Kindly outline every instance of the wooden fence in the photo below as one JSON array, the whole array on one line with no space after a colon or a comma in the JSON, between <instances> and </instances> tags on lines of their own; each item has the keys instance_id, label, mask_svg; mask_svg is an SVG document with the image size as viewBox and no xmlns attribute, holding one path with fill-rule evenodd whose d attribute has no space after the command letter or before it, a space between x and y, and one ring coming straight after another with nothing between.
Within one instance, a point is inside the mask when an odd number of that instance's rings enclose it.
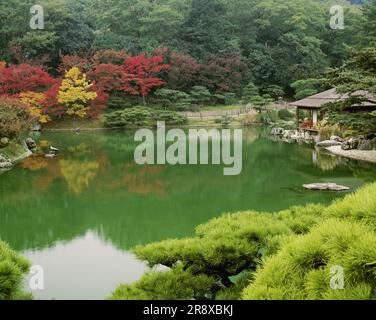
<instances>
[{"instance_id":1,"label":"wooden fence","mask_svg":"<svg viewBox=\"0 0 376 320\"><path fill-rule=\"evenodd\" d=\"M233 116L231 117L245 115L251 112L252 108L250 107L246 107L237 109L232 110L214 111L190 112L178 112L188 118L210 118L228 116Z\"/></svg>"}]
</instances>

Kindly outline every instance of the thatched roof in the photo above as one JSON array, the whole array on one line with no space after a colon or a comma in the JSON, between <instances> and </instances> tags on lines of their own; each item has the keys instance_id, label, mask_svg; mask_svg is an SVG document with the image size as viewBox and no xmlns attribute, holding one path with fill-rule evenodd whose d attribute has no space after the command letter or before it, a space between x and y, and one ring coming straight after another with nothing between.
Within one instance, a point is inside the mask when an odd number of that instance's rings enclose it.
<instances>
[{"instance_id":1,"label":"thatched roof","mask_svg":"<svg viewBox=\"0 0 376 320\"><path fill-rule=\"evenodd\" d=\"M315 109L319 109L326 104L331 102L335 102L347 99L349 96L349 94L343 94L337 93L335 88L316 94L295 102L291 103L291 105L303 108ZM376 101L376 96L366 91L358 91L352 94L354 96L363 96ZM364 102L361 106L375 106L376 103Z\"/></svg>"}]
</instances>

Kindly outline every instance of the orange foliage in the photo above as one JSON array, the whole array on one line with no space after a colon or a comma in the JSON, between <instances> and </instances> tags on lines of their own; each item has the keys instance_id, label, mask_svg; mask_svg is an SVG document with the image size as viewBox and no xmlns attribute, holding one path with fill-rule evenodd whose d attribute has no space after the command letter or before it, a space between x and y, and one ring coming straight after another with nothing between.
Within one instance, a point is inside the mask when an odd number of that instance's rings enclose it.
<instances>
[{"instance_id":1,"label":"orange foliage","mask_svg":"<svg viewBox=\"0 0 376 320\"><path fill-rule=\"evenodd\" d=\"M46 159L39 157L30 157L22 162L21 165L22 168L27 169L31 171L37 171L45 168L48 166L48 162Z\"/></svg>"}]
</instances>

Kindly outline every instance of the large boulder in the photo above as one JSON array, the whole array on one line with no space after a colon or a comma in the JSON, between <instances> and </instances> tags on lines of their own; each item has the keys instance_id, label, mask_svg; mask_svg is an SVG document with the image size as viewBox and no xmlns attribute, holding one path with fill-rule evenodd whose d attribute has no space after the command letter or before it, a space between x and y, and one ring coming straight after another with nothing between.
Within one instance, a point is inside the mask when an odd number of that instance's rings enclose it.
<instances>
[{"instance_id":1,"label":"large boulder","mask_svg":"<svg viewBox=\"0 0 376 320\"><path fill-rule=\"evenodd\" d=\"M299 132L298 134L297 130L285 130L284 135L283 133L283 138L288 139L298 139Z\"/></svg>"},{"instance_id":2,"label":"large boulder","mask_svg":"<svg viewBox=\"0 0 376 320\"><path fill-rule=\"evenodd\" d=\"M329 147L336 146L341 146L342 144L341 142L334 140L324 140L326 141L318 142L317 145L319 147L325 148Z\"/></svg>"},{"instance_id":3,"label":"large boulder","mask_svg":"<svg viewBox=\"0 0 376 320\"><path fill-rule=\"evenodd\" d=\"M3 169L8 169L12 167L13 165L13 163L8 159L1 155L0 156L0 170Z\"/></svg>"},{"instance_id":4,"label":"large boulder","mask_svg":"<svg viewBox=\"0 0 376 320\"><path fill-rule=\"evenodd\" d=\"M358 146L357 150L368 150L366 151L372 150L376 150L376 138L375 138L371 140L360 140Z\"/></svg>"},{"instance_id":5,"label":"large boulder","mask_svg":"<svg viewBox=\"0 0 376 320\"><path fill-rule=\"evenodd\" d=\"M41 131L41 123L40 125L39 121L37 121L31 124L33 125L30 126L30 130L36 132Z\"/></svg>"},{"instance_id":6,"label":"large boulder","mask_svg":"<svg viewBox=\"0 0 376 320\"><path fill-rule=\"evenodd\" d=\"M29 137L30 138L25 139L27 140L25 141L27 146L30 151L35 152L37 148L37 144L36 143L33 139Z\"/></svg>"},{"instance_id":7,"label":"large boulder","mask_svg":"<svg viewBox=\"0 0 376 320\"><path fill-rule=\"evenodd\" d=\"M1 139L0 137L0 148L3 148L8 146L10 141L10 139L6 137L2 137Z\"/></svg>"},{"instance_id":8,"label":"large boulder","mask_svg":"<svg viewBox=\"0 0 376 320\"><path fill-rule=\"evenodd\" d=\"M0 163L8 161L8 159L7 159L3 156L0 154Z\"/></svg>"},{"instance_id":9,"label":"large boulder","mask_svg":"<svg viewBox=\"0 0 376 320\"><path fill-rule=\"evenodd\" d=\"M280 136L284 135L285 131L285 129L281 128L273 128L271 134L274 135L280 135Z\"/></svg>"},{"instance_id":10,"label":"large boulder","mask_svg":"<svg viewBox=\"0 0 376 320\"><path fill-rule=\"evenodd\" d=\"M359 144L361 139L359 138L352 137L347 139L342 143L342 149L345 150L354 150L358 148Z\"/></svg>"}]
</instances>

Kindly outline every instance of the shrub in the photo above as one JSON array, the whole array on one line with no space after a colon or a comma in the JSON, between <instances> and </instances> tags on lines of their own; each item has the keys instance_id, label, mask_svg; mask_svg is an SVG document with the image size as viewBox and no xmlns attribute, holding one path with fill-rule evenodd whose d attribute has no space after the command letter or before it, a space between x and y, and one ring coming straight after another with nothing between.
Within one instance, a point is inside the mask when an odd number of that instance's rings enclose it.
<instances>
[{"instance_id":1,"label":"shrub","mask_svg":"<svg viewBox=\"0 0 376 320\"><path fill-rule=\"evenodd\" d=\"M256 120L258 113L257 115L253 113L247 113L249 114L245 115L242 121L243 126L249 126L253 125L256 121Z\"/></svg>"},{"instance_id":2,"label":"shrub","mask_svg":"<svg viewBox=\"0 0 376 320\"><path fill-rule=\"evenodd\" d=\"M30 124L31 119L30 114L27 109L19 100L15 99L0 97L0 137L15 138L20 135L23 131L27 130Z\"/></svg>"},{"instance_id":3,"label":"shrub","mask_svg":"<svg viewBox=\"0 0 376 320\"><path fill-rule=\"evenodd\" d=\"M120 111L116 111L105 115L105 125L108 127L119 127L150 126L154 126L157 121L164 121L166 125L183 125L188 122L187 118L177 113L172 111L162 110L152 110L151 108L143 107L136 107L132 108L126 109Z\"/></svg>"},{"instance_id":4,"label":"shrub","mask_svg":"<svg viewBox=\"0 0 376 320\"><path fill-rule=\"evenodd\" d=\"M190 94L191 99L193 104L202 105L203 105L209 102L211 98L211 95L209 91L206 87L200 86L194 86L191 91Z\"/></svg>"},{"instance_id":5,"label":"shrub","mask_svg":"<svg viewBox=\"0 0 376 320\"><path fill-rule=\"evenodd\" d=\"M185 271L179 266L178 266L169 271L159 272L150 272L145 275L138 281L131 285L122 285L117 288L109 298L111 300L182 300L203 299L207 299L206 294L217 286L214 278L203 275L192 275L189 271Z\"/></svg>"},{"instance_id":6,"label":"shrub","mask_svg":"<svg viewBox=\"0 0 376 320\"><path fill-rule=\"evenodd\" d=\"M269 299L278 300L284 300L297 299L301 300L348 299L374 299L376 286L376 236L372 229L358 223L345 221L337 219L330 219L315 227L306 235L296 238L284 245L278 254L266 260L264 265L255 273L253 283L244 290L243 299L260 300ZM343 267L345 284L344 290L333 290L330 284L332 275L331 268L337 266Z\"/></svg>"},{"instance_id":7,"label":"shrub","mask_svg":"<svg viewBox=\"0 0 376 320\"><path fill-rule=\"evenodd\" d=\"M188 123L188 119L186 117L179 114L175 112L166 110L155 110L153 111L152 112L152 120L154 120L154 122L160 121L164 121L166 125L184 125Z\"/></svg>"},{"instance_id":8,"label":"shrub","mask_svg":"<svg viewBox=\"0 0 376 320\"><path fill-rule=\"evenodd\" d=\"M294 114L289 111L290 110L284 109L282 109L278 111L278 118L285 121L288 121L294 118Z\"/></svg>"},{"instance_id":9,"label":"shrub","mask_svg":"<svg viewBox=\"0 0 376 320\"><path fill-rule=\"evenodd\" d=\"M339 126L337 125L331 125L324 121L323 121L319 123L319 133L321 140L329 140L331 136L336 135L340 135L341 130Z\"/></svg>"},{"instance_id":10,"label":"shrub","mask_svg":"<svg viewBox=\"0 0 376 320\"><path fill-rule=\"evenodd\" d=\"M345 218L366 223L367 225L372 226L376 231L376 183L365 186L361 189L355 193L347 195L344 199L338 200L324 210L323 213L326 217L333 217L343 219Z\"/></svg>"},{"instance_id":11,"label":"shrub","mask_svg":"<svg viewBox=\"0 0 376 320\"><path fill-rule=\"evenodd\" d=\"M277 85L270 85L265 87L264 86L261 90L261 93L264 94L271 96L275 101L284 96L285 94L283 88Z\"/></svg>"},{"instance_id":12,"label":"shrub","mask_svg":"<svg viewBox=\"0 0 376 320\"><path fill-rule=\"evenodd\" d=\"M116 96L118 95L111 95L108 102L107 101L107 106L112 109L116 109L121 110L127 108L132 108L130 107L136 106L140 104L140 97L137 96L125 95Z\"/></svg>"},{"instance_id":13,"label":"shrub","mask_svg":"<svg viewBox=\"0 0 376 320\"><path fill-rule=\"evenodd\" d=\"M124 109L126 110L117 111L104 115L105 121L105 126L110 127L116 127L139 126L144 126L148 125L151 118L151 109L144 107L133 107L135 108Z\"/></svg>"},{"instance_id":14,"label":"shrub","mask_svg":"<svg viewBox=\"0 0 376 320\"><path fill-rule=\"evenodd\" d=\"M231 124L232 118L230 116L226 115L225 115L220 118L216 119L215 122L217 124L219 124L225 127L229 126Z\"/></svg>"},{"instance_id":15,"label":"shrub","mask_svg":"<svg viewBox=\"0 0 376 320\"><path fill-rule=\"evenodd\" d=\"M21 289L23 280L23 276L28 272L29 268L29 263L27 260L20 256L10 249L8 245L0 241L0 300L5 300L20 299L29 298L23 293Z\"/></svg>"},{"instance_id":16,"label":"shrub","mask_svg":"<svg viewBox=\"0 0 376 320\"><path fill-rule=\"evenodd\" d=\"M326 207L319 205L298 206L275 213L244 212L224 215L197 227L195 236L183 239L173 239L134 248L137 258L146 261L152 267L163 265L170 268L170 272L155 272L147 274L139 281L131 285L120 286L110 298L117 299L179 299L183 298L234 299L241 297L245 299L368 299L375 298L376 286L376 182ZM342 266L345 273L345 290L332 290L330 286L331 275L330 271L333 266Z\"/></svg>"},{"instance_id":17,"label":"shrub","mask_svg":"<svg viewBox=\"0 0 376 320\"><path fill-rule=\"evenodd\" d=\"M270 123L277 122L278 120L278 115L277 111L273 110L264 110L266 111L261 111L261 112L257 114L256 119L257 122L268 124Z\"/></svg>"},{"instance_id":18,"label":"shrub","mask_svg":"<svg viewBox=\"0 0 376 320\"><path fill-rule=\"evenodd\" d=\"M319 220L317 213L322 210L321 206L309 206L305 208L296 208L273 214L269 213L247 212L228 214L212 220L208 223L197 227L195 237L183 239L168 240L143 246L136 247L134 251L138 259L147 261L150 267L162 265L172 269L172 273L168 273L147 275L138 282L129 286L121 286L112 297L120 299L132 299L142 296L151 298L150 294L160 297L167 295L172 298L178 299L182 296L176 294L176 288L172 286L164 286L156 285L156 281L162 277L166 283L171 276L175 280L177 269L181 267L186 271L185 276L190 277L194 284L198 276L202 276L206 279L215 279L216 284L206 289L205 297L211 299L229 297L235 298L240 296L242 290L246 284L243 276L249 272L254 271L263 257L276 253L283 242L296 231L302 233Z\"/></svg>"},{"instance_id":19,"label":"shrub","mask_svg":"<svg viewBox=\"0 0 376 320\"><path fill-rule=\"evenodd\" d=\"M224 93L219 94L215 94L212 96L214 104L231 105L237 103L237 98L235 93L226 92Z\"/></svg>"},{"instance_id":20,"label":"shrub","mask_svg":"<svg viewBox=\"0 0 376 320\"><path fill-rule=\"evenodd\" d=\"M160 89L155 92L155 96L157 97L157 101L163 108L175 110L185 110L189 108L191 103L191 99L190 99L189 95L181 91L168 89Z\"/></svg>"}]
</instances>

